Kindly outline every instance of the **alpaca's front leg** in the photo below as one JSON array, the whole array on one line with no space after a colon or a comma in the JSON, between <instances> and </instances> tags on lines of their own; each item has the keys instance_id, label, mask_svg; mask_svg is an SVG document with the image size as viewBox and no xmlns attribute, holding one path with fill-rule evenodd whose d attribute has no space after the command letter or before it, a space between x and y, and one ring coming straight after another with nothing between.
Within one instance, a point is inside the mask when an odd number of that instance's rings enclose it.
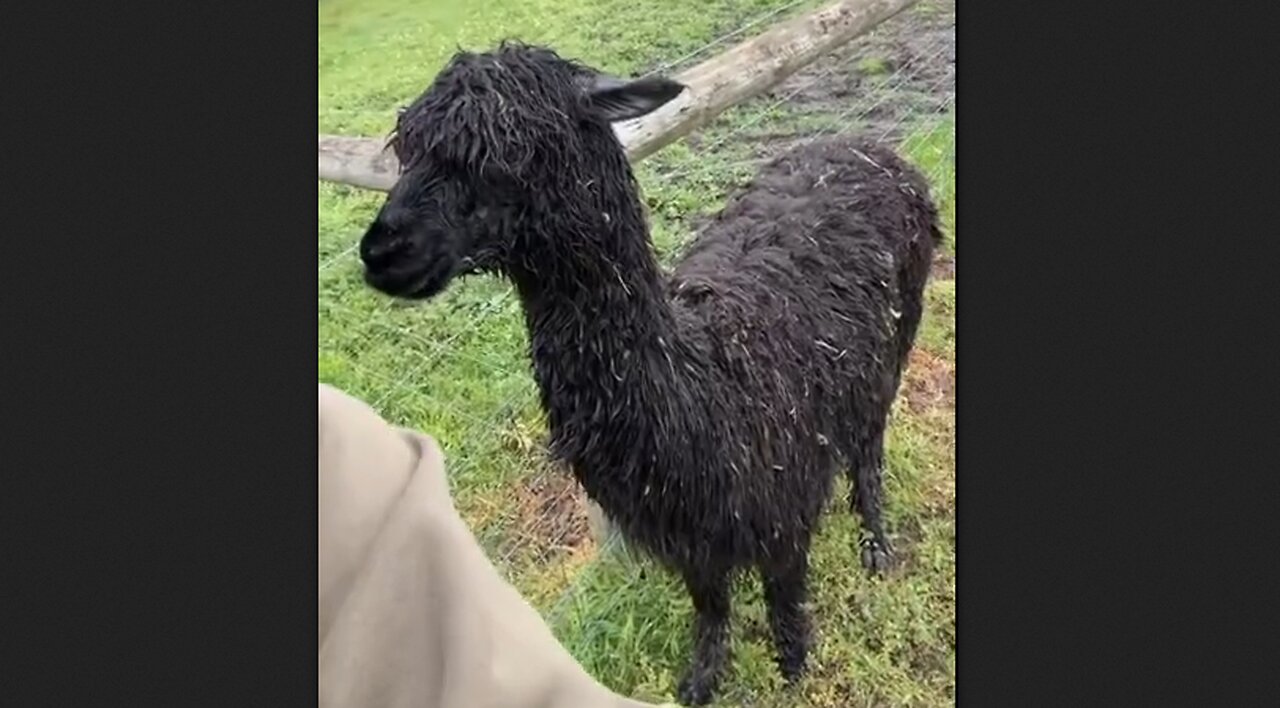
<instances>
[{"instance_id":1,"label":"alpaca's front leg","mask_svg":"<svg viewBox=\"0 0 1280 708\"><path fill-rule=\"evenodd\" d=\"M684 580L692 598L695 614L693 637L693 662L679 686L678 697L684 705L697 706L709 703L717 689L728 660L728 637L730 602L728 572L719 570L694 569L684 572Z\"/></svg>"}]
</instances>

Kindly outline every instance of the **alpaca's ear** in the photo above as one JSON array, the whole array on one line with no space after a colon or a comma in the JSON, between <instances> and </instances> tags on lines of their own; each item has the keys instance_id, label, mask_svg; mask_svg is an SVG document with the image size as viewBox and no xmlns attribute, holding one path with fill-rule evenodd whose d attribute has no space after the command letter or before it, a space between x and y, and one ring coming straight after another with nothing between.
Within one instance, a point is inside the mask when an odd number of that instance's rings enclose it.
<instances>
[{"instance_id":1,"label":"alpaca's ear","mask_svg":"<svg viewBox=\"0 0 1280 708\"><path fill-rule=\"evenodd\" d=\"M588 96L593 106L610 122L622 121L637 118L647 114L666 104L680 94L686 87L678 82L662 77L651 77L628 81L605 75L597 75L591 81L587 89Z\"/></svg>"}]
</instances>

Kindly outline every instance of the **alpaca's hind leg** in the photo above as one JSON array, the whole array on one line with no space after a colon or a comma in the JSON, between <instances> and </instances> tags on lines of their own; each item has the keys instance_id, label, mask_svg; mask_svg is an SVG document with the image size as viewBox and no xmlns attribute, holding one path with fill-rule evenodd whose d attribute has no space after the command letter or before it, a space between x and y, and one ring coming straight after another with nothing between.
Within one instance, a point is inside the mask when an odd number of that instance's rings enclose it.
<instances>
[{"instance_id":1,"label":"alpaca's hind leg","mask_svg":"<svg viewBox=\"0 0 1280 708\"><path fill-rule=\"evenodd\" d=\"M790 683L801 677L805 671L810 639L810 621L804 606L807 593L808 558L808 543L806 539L800 551L788 550L786 556L761 565L764 593L768 611L768 617L776 650L779 669L785 679Z\"/></svg>"},{"instance_id":2,"label":"alpaca's hind leg","mask_svg":"<svg viewBox=\"0 0 1280 708\"><path fill-rule=\"evenodd\" d=\"M860 450L854 472L853 504L861 518L862 526L866 534L861 545L861 562L866 569L878 573L888 570L894 561L893 552L886 535L882 518L883 494L882 478L884 434L883 425L879 425L866 442L859 446Z\"/></svg>"},{"instance_id":3,"label":"alpaca's hind leg","mask_svg":"<svg viewBox=\"0 0 1280 708\"><path fill-rule=\"evenodd\" d=\"M697 706L709 703L717 689L728 659L728 636L730 601L728 572L720 570L692 569L684 573L684 580L692 598L695 614L692 664L679 684L678 697L684 705Z\"/></svg>"}]
</instances>

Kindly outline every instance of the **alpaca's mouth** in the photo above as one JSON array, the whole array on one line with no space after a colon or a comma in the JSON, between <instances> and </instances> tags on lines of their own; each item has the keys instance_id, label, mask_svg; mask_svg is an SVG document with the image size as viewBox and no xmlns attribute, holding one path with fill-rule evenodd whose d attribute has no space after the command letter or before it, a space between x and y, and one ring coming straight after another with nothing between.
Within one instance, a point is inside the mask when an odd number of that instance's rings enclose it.
<instances>
[{"instance_id":1,"label":"alpaca's mouth","mask_svg":"<svg viewBox=\"0 0 1280 708\"><path fill-rule=\"evenodd\" d=\"M409 267L375 269L366 267L364 275L364 279L367 284L377 290L391 296L406 299L427 299L443 291L456 273L455 264L446 259L440 259L428 265L415 264Z\"/></svg>"}]
</instances>

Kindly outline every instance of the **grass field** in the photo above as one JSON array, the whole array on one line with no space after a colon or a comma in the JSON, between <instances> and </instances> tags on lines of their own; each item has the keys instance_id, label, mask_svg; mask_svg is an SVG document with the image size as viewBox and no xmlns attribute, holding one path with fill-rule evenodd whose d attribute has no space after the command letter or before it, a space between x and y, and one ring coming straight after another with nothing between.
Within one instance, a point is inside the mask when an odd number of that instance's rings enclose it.
<instances>
[{"instance_id":1,"label":"grass field","mask_svg":"<svg viewBox=\"0 0 1280 708\"><path fill-rule=\"evenodd\" d=\"M784 689L772 664L760 588L754 578L742 580L736 595L732 671L720 694L718 705L788 706L951 705L955 694L955 299L954 112L940 97L942 78L932 47L919 38L944 35L955 3L929 0L890 23L901 28L823 60L769 94L733 109L712 125L636 166L651 214L655 246L665 260L675 257L704 217L720 208L729 190L753 171L753 161L824 130L883 132L933 178L948 237L928 292L928 311L888 436L887 517L903 563L888 578L870 579L857 563L857 520L848 513L842 485L814 548L811 602L818 632L809 677L796 689ZM362 284L353 247L383 195L319 183L319 378L368 401L391 421L433 434L446 449L457 506L500 568L547 618L557 635L590 672L615 690L648 700L669 700L689 654L690 602L677 581L620 548L597 549L588 533L583 496L563 473L546 463L541 448L544 432L528 367L519 305L502 282L478 277L456 284L440 300L409 306L376 295ZM444 3L416 0L324 0L320 1L319 132L384 137L398 108L418 94L456 47L485 48L504 36L542 43L618 74L632 74L678 58L789 0L643 0L478 0ZM745 33L761 31L774 17Z\"/></svg>"}]
</instances>

